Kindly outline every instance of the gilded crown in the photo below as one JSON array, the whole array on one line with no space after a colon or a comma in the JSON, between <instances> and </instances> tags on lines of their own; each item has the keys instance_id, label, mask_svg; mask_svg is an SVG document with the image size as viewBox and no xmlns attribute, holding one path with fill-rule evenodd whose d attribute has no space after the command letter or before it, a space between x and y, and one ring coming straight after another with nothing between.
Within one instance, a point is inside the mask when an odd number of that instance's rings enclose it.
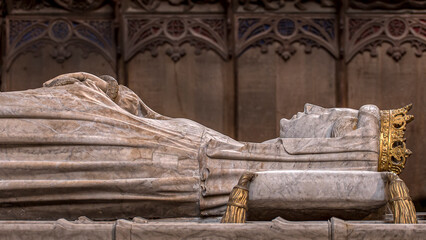
<instances>
[{"instance_id":1,"label":"gilded crown","mask_svg":"<svg viewBox=\"0 0 426 240\"><path fill-rule=\"evenodd\" d=\"M410 122L414 119L414 115L407 115L408 111L412 108L412 104L410 104L400 109L384 110L380 111L381 117L380 149L380 154L379 158L378 171L388 171L400 174L402 170L405 166L406 160L412 153L409 149L406 148L406 138L405 140L404 135L406 128L406 124Z\"/></svg>"}]
</instances>

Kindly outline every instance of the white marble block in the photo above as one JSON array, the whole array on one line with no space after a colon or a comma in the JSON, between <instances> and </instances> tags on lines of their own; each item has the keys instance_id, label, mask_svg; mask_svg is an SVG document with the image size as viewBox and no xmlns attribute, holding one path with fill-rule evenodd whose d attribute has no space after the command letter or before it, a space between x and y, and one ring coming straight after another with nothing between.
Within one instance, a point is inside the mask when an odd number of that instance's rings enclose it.
<instances>
[{"instance_id":1,"label":"white marble block","mask_svg":"<svg viewBox=\"0 0 426 240\"><path fill-rule=\"evenodd\" d=\"M286 219L298 220L311 219L328 219L331 217L339 217L345 219L361 219L373 213L377 213L380 208L386 205L387 201L386 191L387 175L392 173L385 173L362 171L302 171L293 170L289 171L272 171L258 172L256 177L252 182L250 187L249 204L249 218L254 219L271 219L280 216Z\"/></svg>"}]
</instances>

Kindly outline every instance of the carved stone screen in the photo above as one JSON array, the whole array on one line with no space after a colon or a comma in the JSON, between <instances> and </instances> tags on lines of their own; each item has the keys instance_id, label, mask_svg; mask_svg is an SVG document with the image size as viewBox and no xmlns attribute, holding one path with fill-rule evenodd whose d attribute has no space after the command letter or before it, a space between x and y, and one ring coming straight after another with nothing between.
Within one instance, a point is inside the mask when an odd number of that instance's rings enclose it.
<instances>
[{"instance_id":1,"label":"carved stone screen","mask_svg":"<svg viewBox=\"0 0 426 240\"><path fill-rule=\"evenodd\" d=\"M410 189L419 211L425 211L426 191L425 137L426 113L426 2L417 0L292 0L125 0L121 1L95 0L66 1L62 0L0 0L1 18L1 91L10 91L41 87L43 82L65 72L84 71L100 75L109 74L133 90L154 110L167 116L189 118L240 140L257 142L277 137L279 133L279 121L303 110L303 105L308 102L326 107L349 107L357 109L364 104L375 104L381 109L393 109L413 102L414 123L408 128L407 143L414 153L408 161L402 177Z\"/></svg>"}]
</instances>

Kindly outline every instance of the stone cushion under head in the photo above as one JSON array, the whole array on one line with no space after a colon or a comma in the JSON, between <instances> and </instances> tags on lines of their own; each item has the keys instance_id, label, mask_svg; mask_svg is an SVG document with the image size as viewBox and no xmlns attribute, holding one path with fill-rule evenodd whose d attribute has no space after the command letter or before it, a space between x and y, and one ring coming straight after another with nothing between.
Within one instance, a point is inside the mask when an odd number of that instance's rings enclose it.
<instances>
[{"instance_id":1,"label":"stone cushion under head","mask_svg":"<svg viewBox=\"0 0 426 240\"><path fill-rule=\"evenodd\" d=\"M387 203L386 188L386 184L388 180L387 173L360 171L268 171L257 173L257 177L253 180L250 186L249 205L249 219L269 220L279 216L285 219L292 220L303 220L328 219L332 217L337 217L345 219L362 219L371 214L376 212Z\"/></svg>"}]
</instances>

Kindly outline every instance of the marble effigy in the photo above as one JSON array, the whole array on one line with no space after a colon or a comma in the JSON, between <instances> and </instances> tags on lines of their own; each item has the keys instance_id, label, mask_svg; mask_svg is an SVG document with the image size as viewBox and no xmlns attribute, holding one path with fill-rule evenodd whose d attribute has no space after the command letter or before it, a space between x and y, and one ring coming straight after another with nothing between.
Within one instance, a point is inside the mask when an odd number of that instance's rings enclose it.
<instances>
[{"instance_id":1,"label":"marble effigy","mask_svg":"<svg viewBox=\"0 0 426 240\"><path fill-rule=\"evenodd\" d=\"M334 171L337 181L341 180L339 170L349 174L359 174L374 178L377 184L384 184L382 174L377 173L380 153L380 111L375 105L364 105L359 110L340 108L324 108L309 104L305 105L304 111L289 119L282 119L280 137L261 143L240 142L190 120L168 118L153 111L131 90L118 84L109 77L98 77L85 73L74 73L59 76L45 83L43 88L17 92L0 92L0 220L56 220L60 218L75 219L83 215L95 220L115 220L121 218L213 217L222 215L225 211L230 193L240 176L247 171L258 172L259 179L254 182L254 189L259 184L275 177L277 173L261 173L273 170L286 170L279 182L269 187L282 187L297 183L303 188L303 184L292 179L297 170ZM380 188L373 194L373 189L365 188L371 196L372 209L376 210L386 203ZM335 206L331 205L329 209L318 215L318 219L328 219ZM314 172L307 172L304 177L313 180L317 177ZM324 196L331 193L330 187L322 185ZM255 189L250 197L254 204L258 196ZM271 191L269 196L276 197L275 204L283 200ZM300 204L305 201L302 196L292 192L294 198L300 197ZM311 210L300 214L302 218L311 215ZM342 208L350 209L354 206L342 204ZM313 204L317 204L321 200L312 198ZM351 193L343 187L342 192Z\"/></svg>"}]
</instances>

